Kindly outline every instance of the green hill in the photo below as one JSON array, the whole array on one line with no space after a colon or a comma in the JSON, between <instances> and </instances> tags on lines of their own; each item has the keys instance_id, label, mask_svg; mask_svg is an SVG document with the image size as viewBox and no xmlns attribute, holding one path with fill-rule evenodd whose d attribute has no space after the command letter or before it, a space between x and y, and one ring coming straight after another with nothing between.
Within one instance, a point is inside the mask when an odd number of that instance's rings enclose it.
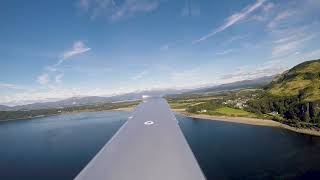
<instances>
[{"instance_id":1,"label":"green hill","mask_svg":"<svg viewBox=\"0 0 320 180\"><path fill-rule=\"evenodd\" d=\"M278 96L300 96L302 101L309 102L320 100L320 60L315 60L311 61L307 61L296 66L284 73L278 77L271 83L269 89L268 87L268 92L273 95Z\"/></svg>"},{"instance_id":2,"label":"green hill","mask_svg":"<svg viewBox=\"0 0 320 180\"><path fill-rule=\"evenodd\" d=\"M302 121L308 123L320 123L320 60L315 60L311 61L307 61L298 65L287 71L277 77L265 88L266 90L264 94L255 99L248 102L248 110L256 113L271 114L279 114L279 119L290 122Z\"/></svg>"}]
</instances>

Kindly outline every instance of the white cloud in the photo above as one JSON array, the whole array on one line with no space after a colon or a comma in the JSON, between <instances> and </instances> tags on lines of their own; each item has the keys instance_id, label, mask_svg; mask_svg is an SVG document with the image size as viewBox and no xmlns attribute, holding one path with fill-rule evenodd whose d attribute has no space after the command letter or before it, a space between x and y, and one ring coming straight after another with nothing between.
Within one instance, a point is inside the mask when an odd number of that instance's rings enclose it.
<instances>
[{"instance_id":1,"label":"white cloud","mask_svg":"<svg viewBox=\"0 0 320 180\"><path fill-rule=\"evenodd\" d=\"M46 85L50 82L49 75L46 73L43 74L39 76L38 76L37 80L39 84L40 83L42 85Z\"/></svg>"},{"instance_id":2,"label":"white cloud","mask_svg":"<svg viewBox=\"0 0 320 180\"><path fill-rule=\"evenodd\" d=\"M251 13L263 5L263 3L267 0L257 0L255 3L250 5L238 12L230 16L226 19L224 24L213 31L197 40L196 40L192 43L198 43L207 39L211 37L220 32L221 32L235 24L243 20Z\"/></svg>"},{"instance_id":3,"label":"white cloud","mask_svg":"<svg viewBox=\"0 0 320 180\"><path fill-rule=\"evenodd\" d=\"M61 58L55 66L57 66L64 62L65 60L77 55L79 55L87 52L91 50L91 48L89 48L85 45L83 41L76 41L75 43L74 41L73 47L69 50L64 52L61 56Z\"/></svg>"}]
</instances>

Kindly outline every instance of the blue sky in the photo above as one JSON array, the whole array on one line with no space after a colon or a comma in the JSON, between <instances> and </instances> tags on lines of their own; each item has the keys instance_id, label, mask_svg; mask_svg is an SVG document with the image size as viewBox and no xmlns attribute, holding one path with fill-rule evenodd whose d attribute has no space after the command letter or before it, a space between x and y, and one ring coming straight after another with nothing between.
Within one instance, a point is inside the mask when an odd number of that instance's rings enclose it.
<instances>
[{"instance_id":1,"label":"blue sky","mask_svg":"<svg viewBox=\"0 0 320 180\"><path fill-rule=\"evenodd\" d=\"M276 74L285 70L303 61L320 58L319 34L320 24L320 0L314 0L152 0L89 0L35 1L1 0L0 5L0 95L0 104L12 105L55 100L76 96L98 95L106 96L128 92L151 89L182 88L190 88L224 83Z\"/></svg>"}]
</instances>

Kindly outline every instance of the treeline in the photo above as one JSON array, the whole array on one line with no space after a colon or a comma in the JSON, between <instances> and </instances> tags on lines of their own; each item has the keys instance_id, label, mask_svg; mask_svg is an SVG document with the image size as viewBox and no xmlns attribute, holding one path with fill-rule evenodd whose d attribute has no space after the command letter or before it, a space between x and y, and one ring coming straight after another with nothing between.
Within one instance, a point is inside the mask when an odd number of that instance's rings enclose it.
<instances>
[{"instance_id":1,"label":"treeline","mask_svg":"<svg viewBox=\"0 0 320 180\"><path fill-rule=\"evenodd\" d=\"M309 123L320 123L320 116L319 109L320 101L308 102L303 101L301 96L292 96L288 97L282 96L274 96L267 93L262 96L253 100L248 101L247 104L246 110L252 112L259 114L266 114L274 112L278 113L282 117L286 120L291 121L301 121ZM275 119L278 120L280 119Z\"/></svg>"},{"instance_id":2,"label":"treeline","mask_svg":"<svg viewBox=\"0 0 320 180\"><path fill-rule=\"evenodd\" d=\"M0 111L0 121L3 120L23 119L33 118L36 117L43 116L47 116L55 114L58 114L59 110L55 109L41 109L43 110L39 110L21 111Z\"/></svg>"}]
</instances>

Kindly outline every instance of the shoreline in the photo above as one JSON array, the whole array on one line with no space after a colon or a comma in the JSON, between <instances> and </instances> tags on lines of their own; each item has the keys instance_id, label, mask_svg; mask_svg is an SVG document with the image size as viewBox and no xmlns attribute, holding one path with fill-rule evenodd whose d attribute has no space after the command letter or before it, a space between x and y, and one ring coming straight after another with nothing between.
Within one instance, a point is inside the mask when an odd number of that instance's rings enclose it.
<instances>
[{"instance_id":1,"label":"shoreline","mask_svg":"<svg viewBox=\"0 0 320 180\"><path fill-rule=\"evenodd\" d=\"M220 116L216 116L201 114L193 114L189 113L182 109L172 109L172 111L180 114L184 116L197 119L201 119L219 121L234 123L245 124L249 125L262 126L272 127L276 128L280 128L292 131L297 133L315 136L320 136L320 131L315 130L311 129L305 129L292 127L288 125L275 121L267 119L248 118L246 117L238 117Z\"/></svg>"},{"instance_id":2,"label":"shoreline","mask_svg":"<svg viewBox=\"0 0 320 180\"><path fill-rule=\"evenodd\" d=\"M320 131L312 129L305 129L292 127L288 125L275 121L267 119L263 119L244 117L239 117L221 116L217 116L201 114L192 114L185 111L185 109L170 109L174 112L184 116L197 119L201 119L219 121L234 123L245 124L249 125L262 126L278 128L280 128L292 131L297 133L315 136L319 136L320 138ZM12 119L0 120L0 122L4 122L20 120L28 120L47 117L60 115L67 114L72 114L86 112L104 112L117 111L130 112L135 108L133 107L122 107L124 108L119 108L106 110L98 111L87 111L67 112L59 114L53 114L45 116L40 117L22 118Z\"/></svg>"},{"instance_id":3,"label":"shoreline","mask_svg":"<svg viewBox=\"0 0 320 180\"><path fill-rule=\"evenodd\" d=\"M28 117L24 118L20 118L10 119L0 120L0 122L7 122L11 121L26 120L31 120L40 118L44 118L54 116L70 114L74 114L88 112L105 112L116 111L129 112L133 110L135 108L133 107L125 107L121 108L112 109L97 111L98 110L92 111L94 110L82 111L66 112L54 114L40 116Z\"/></svg>"}]
</instances>

